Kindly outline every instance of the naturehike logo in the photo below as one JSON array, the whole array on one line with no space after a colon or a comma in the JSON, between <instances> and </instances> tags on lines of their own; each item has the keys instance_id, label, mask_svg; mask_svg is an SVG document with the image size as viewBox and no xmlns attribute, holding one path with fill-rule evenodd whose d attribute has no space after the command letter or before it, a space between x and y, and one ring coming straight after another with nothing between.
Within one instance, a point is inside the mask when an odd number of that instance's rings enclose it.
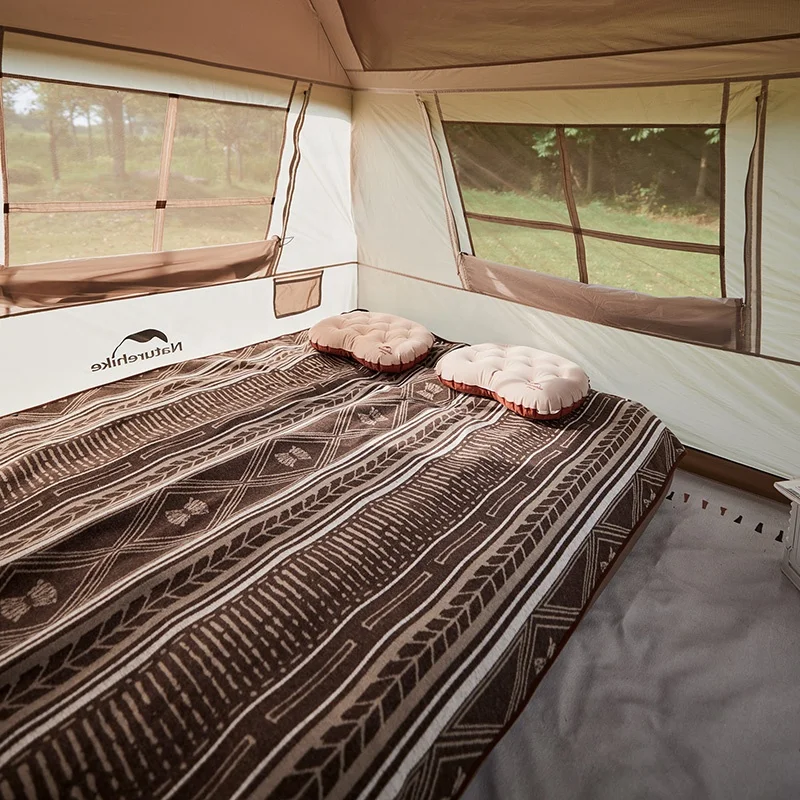
<instances>
[{"instance_id":1,"label":"naturehike logo","mask_svg":"<svg viewBox=\"0 0 800 800\"><path fill-rule=\"evenodd\" d=\"M131 363L136 363L182 351L182 342L170 343L167 336L161 331L156 329L146 329L127 336L118 344L110 356L100 363L92 364L91 371L96 372ZM161 340L166 346L157 346L144 351L129 353L125 352L119 353L120 349L125 350L126 343L131 342L139 344L146 344L155 340Z\"/></svg>"}]
</instances>

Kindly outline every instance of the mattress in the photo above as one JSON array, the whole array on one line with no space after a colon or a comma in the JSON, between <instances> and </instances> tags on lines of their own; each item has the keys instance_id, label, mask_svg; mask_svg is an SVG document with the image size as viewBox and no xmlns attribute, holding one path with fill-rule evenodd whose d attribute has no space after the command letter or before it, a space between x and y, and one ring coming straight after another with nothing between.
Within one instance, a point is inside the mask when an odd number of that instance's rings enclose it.
<instances>
[{"instance_id":1,"label":"mattress","mask_svg":"<svg viewBox=\"0 0 800 800\"><path fill-rule=\"evenodd\" d=\"M532 423L483 398L456 393L438 383L431 365L453 345L438 341L430 358L407 374L379 376L350 361L312 351L303 332L225 354L170 366L0 420L0 797L292 798L446 798L459 796L484 756L518 715L627 543L659 501L683 448L661 421L640 404L594 391L577 413L556 422Z\"/></svg>"}]
</instances>

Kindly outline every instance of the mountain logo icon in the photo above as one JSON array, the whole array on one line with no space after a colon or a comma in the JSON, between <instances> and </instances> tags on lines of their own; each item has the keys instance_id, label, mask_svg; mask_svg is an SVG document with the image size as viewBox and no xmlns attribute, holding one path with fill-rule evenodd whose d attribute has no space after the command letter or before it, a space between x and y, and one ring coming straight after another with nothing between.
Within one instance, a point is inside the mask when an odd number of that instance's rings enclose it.
<instances>
[{"instance_id":1,"label":"mountain logo icon","mask_svg":"<svg viewBox=\"0 0 800 800\"><path fill-rule=\"evenodd\" d=\"M91 372L98 372L128 364L144 361L169 355L183 351L182 341L170 342L169 338L163 331L153 328L147 328L127 335L121 339L113 350L111 355L103 361L91 365ZM140 349L142 344L147 346L144 350ZM150 345L155 342L155 346Z\"/></svg>"},{"instance_id":2,"label":"mountain logo icon","mask_svg":"<svg viewBox=\"0 0 800 800\"><path fill-rule=\"evenodd\" d=\"M166 344L169 343L168 337L161 331L156 329L146 329L126 336L117 346L112 353L112 359L116 356L117 351L128 341L140 343L146 343L158 338Z\"/></svg>"}]
</instances>

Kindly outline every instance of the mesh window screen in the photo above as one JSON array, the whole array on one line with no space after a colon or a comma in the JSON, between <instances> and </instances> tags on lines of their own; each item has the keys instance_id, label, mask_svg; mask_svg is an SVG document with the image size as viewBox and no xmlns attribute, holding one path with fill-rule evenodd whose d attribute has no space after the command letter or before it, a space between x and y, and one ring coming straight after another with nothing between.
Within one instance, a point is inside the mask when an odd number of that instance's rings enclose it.
<instances>
[{"instance_id":1,"label":"mesh window screen","mask_svg":"<svg viewBox=\"0 0 800 800\"><path fill-rule=\"evenodd\" d=\"M719 256L678 250L661 249L589 237L584 237L589 283L632 290L656 296L720 297L719 267Z\"/></svg>"},{"instance_id":2,"label":"mesh window screen","mask_svg":"<svg viewBox=\"0 0 800 800\"><path fill-rule=\"evenodd\" d=\"M6 158L8 166L9 201L13 203L56 201L60 202L126 200L155 200L164 128L167 97L29 80L4 79L3 88Z\"/></svg>"},{"instance_id":3,"label":"mesh window screen","mask_svg":"<svg viewBox=\"0 0 800 800\"><path fill-rule=\"evenodd\" d=\"M452 152L466 211L503 217L554 222L569 224L570 218L564 192L556 129L527 125L508 125L461 123L445 123L446 133Z\"/></svg>"},{"instance_id":4,"label":"mesh window screen","mask_svg":"<svg viewBox=\"0 0 800 800\"><path fill-rule=\"evenodd\" d=\"M117 255L151 251L154 211L90 211L92 212L28 213L11 214L9 219L10 261L11 266L41 262L88 257Z\"/></svg>"},{"instance_id":5,"label":"mesh window screen","mask_svg":"<svg viewBox=\"0 0 800 800\"><path fill-rule=\"evenodd\" d=\"M662 296L720 296L720 170L722 130L717 127L681 126L653 128L618 126L576 127L475 123L445 123L476 256L578 281L585 262L582 281Z\"/></svg>"},{"instance_id":6,"label":"mesh window screen","mask_svg":"<svg viewBox=\"0 0 800 800\"><path fill-rule=\"evenodd\" d=\"M572 190L578 209L582 228L660 239L719 244L720 180L720 128L681 127L659 128L601 127L565 128L564 137L567 144Z\"/></svg>"},{"instance_id":7,"label":"mesh window screen","mask_svg":"<svg viewBox=\"0 0 800 800\"><path fill-rule=\"evenodd\" d=\"M571 233L533 229L478 220L472 220L471 225L471 233L477 255L484 259L571 279L579 280L574 237Z\"/></svg>"},{"instance_id":8,"label":"mesh window screen","mask_svg":"<svg viewBox=\"0 0 800 800\"><path fill-rule=\"evenodd\" d=\"M165 250L172 250L213 245L255 241L265 238L269 212L269 206L221 206L200 208L168 208L166 213L163 245Z\"/></svg>"},{"instance_id":9,"label":"mesh window screen","mask_svg":"<svg viewBox=\"0 0 800 800\"><path fill-rule=\"evenodd\" d=\"M5 157L8 183L8 263L15 266L45 261L190 248L265 239L284 139L287 109L170 97L163 95L6 77L2 82Z\"/></svg>"},{"instance_id":10,"label":"mesh window screen","mask_svg":"<svg viewBox=\"0 0 800 800\"><path fill-rule=\"evenodd\" d=\"M177 127L173 147L168 195L170 199L203 199L207 198L272 196L281 150L285 110L200 101L181 98L178 102Z\"/></svg>"}]
</instances>

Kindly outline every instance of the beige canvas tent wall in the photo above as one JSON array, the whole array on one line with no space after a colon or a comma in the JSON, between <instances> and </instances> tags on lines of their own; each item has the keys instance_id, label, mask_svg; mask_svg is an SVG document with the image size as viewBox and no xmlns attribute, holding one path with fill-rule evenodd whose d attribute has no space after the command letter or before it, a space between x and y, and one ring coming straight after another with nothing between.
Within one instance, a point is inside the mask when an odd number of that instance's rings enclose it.
<instances>
[{"instance_id":1,"label":"beige canvas tent wall","mask_svg":"<svg viewBox=\"0 0 800 800\"><path fill-rule=\"evenodd\" d=\"M149 92L163 99L165 123L153 197L129 199L114 213L147 213L154 229L150 251L163 252L164 233L197 198L176 196L169 165L180 162L181 128L190 99L260 107L282 115L284 132L271 195L245 198L265 212L262 244L277 236L276 250L200 252L136 260L131 274L129 262L62 258L33 268L13 257L18 220L72 213L77 225L104 211L95 205L53 208L63 199L28 197L10 177L17 166L6 124L3 175L5 277L0 280L10 315L0 321L0 356L5 376L0 413L9 413L156 365L133 362L94 370L128 333L157 329L182 346L158 363L221 351L308 326L321 317L358 306L404 314L451 340L520 342L561 353L585 366L595 388L636 398L651 407L692 447L776 474L794 474L800 449L800 289L798 285L800 163L795 150L800 112L800 7L788 0L691 2L514 2L314 0L193 4L191 13L172 4L71 2L8 2L0 12L4 92L15 80ZM464 186L464 155L451 135L456 126L524 126L549 131L565 168L572 130L688 128L719 131L719 239L710 243L652 240L623 231L594 230L577 202L565 202L564 218L521 220L545 250L561 240L574 247L575 277L556 279L531 271L532 264L492 265L476 233L481 225L505 225L498 238L520 228L520 220L477 211ZM592 278L598 243L616 246L619 263L639 263L637 253L680 249L719 265L717 296L655 298ZM240 194L203 205L211 219L221 200L246 208ZM173 266L211 265L190 277ZM65 285L83 274L92 276L70 293ZM24 101L10 110L20 118Z\"/></svg>"}]
</instances>

